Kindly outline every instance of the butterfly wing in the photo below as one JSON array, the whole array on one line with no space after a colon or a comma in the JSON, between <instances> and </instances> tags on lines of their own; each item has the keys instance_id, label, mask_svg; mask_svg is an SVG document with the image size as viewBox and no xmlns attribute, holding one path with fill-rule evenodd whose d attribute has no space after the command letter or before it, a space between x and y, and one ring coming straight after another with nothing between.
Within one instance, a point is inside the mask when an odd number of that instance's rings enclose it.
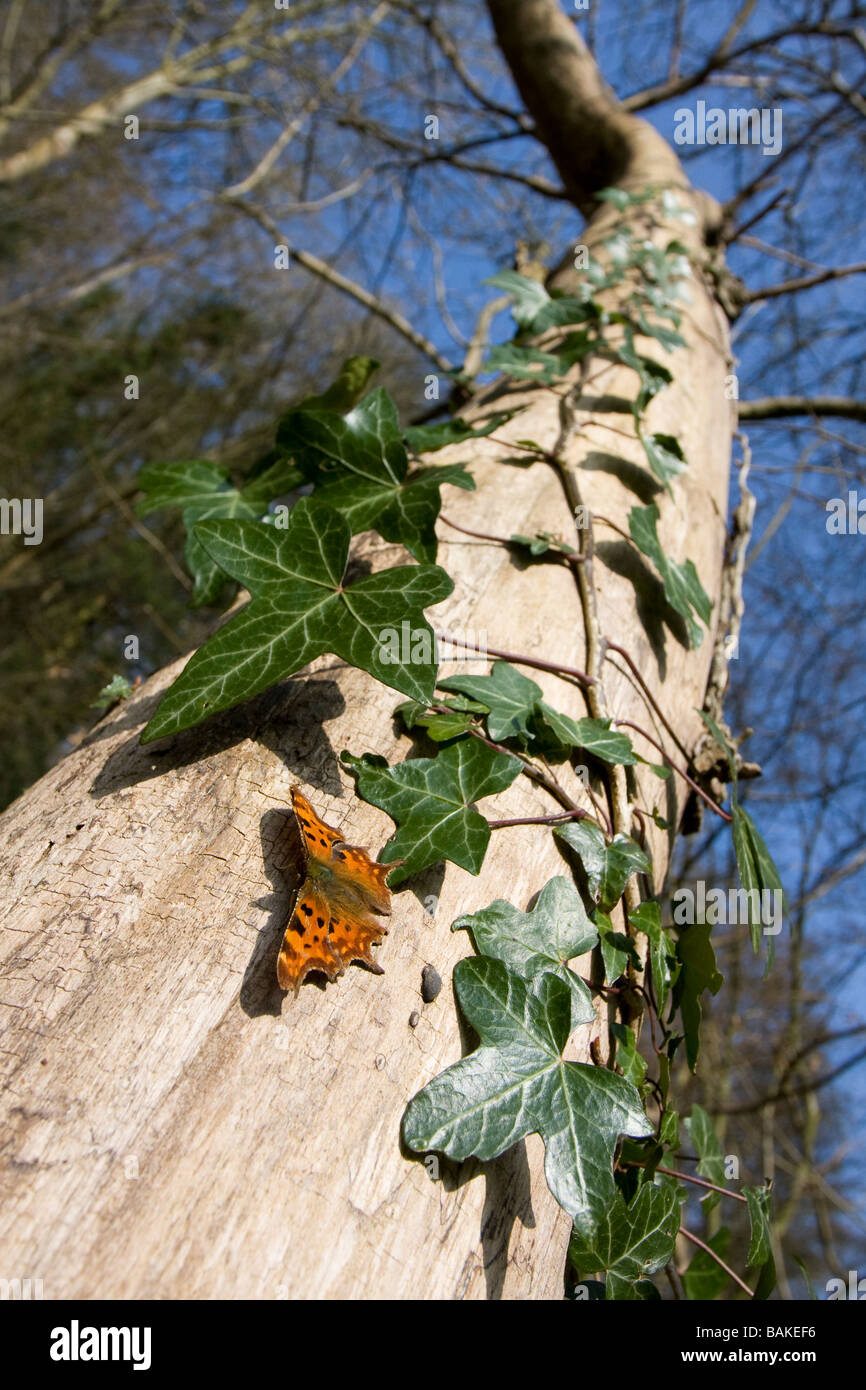
<instances>
[{"instance_id":1,"label":"butterfly wing","mask_svg":"<svg viewBox=\"0 0 866 1390\"><path fill-rule=\"evenodd\" d=\"M338 832L324 823L298 788L292 788L292 802L309 867L283 941L278 962L278 977L281 987L297 989L309 970L321 970L331 979L344 972L346 964L355 959L363 960L375 973L383 973L370 952L388 931L377 915L390 915L390 896L385 880L392 865L375 864L364 849L346 844ZM317 867L322 865L328 872L326 888Z\"/></svg>"},{"instance_id":2,"label":"butterfly wing","mask_svg":"<svg viewBox=\"0 0 866 1390\"><path fill-rule=\"evenodd\" d=\"M321 820L307 799L296 786L291 791L292 806L298 825L307 856L323 862L330 862L330 850L334 844L342 842L340 834Z\"/></svg>"},{"instance_id":3,"label":"butterfly wing","mask_svg":"<svg viewBox=\"0 0 866 1390\"><path fill-rule=\"evenodd\" d=\"M293 990L296 997L301 983L310 970L322 971L331 981L344 972L344 964L331 946L330 905L309 879L305 879L299 891L293 912L285 931L277 963L278 982L281 988Z\"/></svg>"}]
</instances>

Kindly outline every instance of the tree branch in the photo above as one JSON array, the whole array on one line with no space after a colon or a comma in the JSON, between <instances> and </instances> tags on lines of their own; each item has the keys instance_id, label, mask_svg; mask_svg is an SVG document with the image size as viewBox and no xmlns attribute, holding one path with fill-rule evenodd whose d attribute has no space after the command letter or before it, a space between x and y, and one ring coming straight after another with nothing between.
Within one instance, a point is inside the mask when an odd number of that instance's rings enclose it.
<instances>
[{"instance_id":1,"label":"tree branch","mask_svg":"<svg viewBox=\"0 0 866 1390\"><path fill-rule=\"evenodd\" d=\"M866 273L866 263L857 263L846 267L826 268L812 275L794 278L756 290L749 290L746 297L747 303L779 296L810 288L828 281L845 277L854 274Z\"/></svg>"},{"instance_id":2,"label":"tree branch","mask_svg":"<svg viewBox=\"0 0 866 1390\"><path fill-rule=\"evenodd\" d=\"M768 420L800 416L832 416L866 421L866 402L847 397L812 397L790 396L761 398L754 400L737 402L737 409L740 420Z\"/></svg>"},{"instance_id":3,"label":"tree branch","mask_svg":"<svg viewBox=\"0 0 866 1390\"><path fill-rule=\"evenodd\" d=\"M356 301L392 327L444 372L453 371L453 364L422 334L416 331L399 311L390 309L366 289L334 269L314 254L290 246L275 224L264 210L255 205L224 193L219 200L235 208L254 220L272 237L275 245L288 246L289 255L306 269Z\"/></svg>"}]
</instances>

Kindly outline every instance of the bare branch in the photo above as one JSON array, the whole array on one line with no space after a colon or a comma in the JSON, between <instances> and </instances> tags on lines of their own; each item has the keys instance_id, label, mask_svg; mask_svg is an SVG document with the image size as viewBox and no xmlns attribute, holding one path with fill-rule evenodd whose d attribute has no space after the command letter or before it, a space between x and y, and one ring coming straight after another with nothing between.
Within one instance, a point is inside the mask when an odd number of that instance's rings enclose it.
<instances>
[{"instance_id":1,"label":"bare branch","mask_svg":"<svg viewBox=\"0 0 866 1390\"><path fill-rule=\"evenodd\" d=\"M800 416L833 416L861 420L866 420L866 402L846 397L812 397L789 396L764 398L736 403L740 420L767 420Z\"/></svg>"},{"instance_id":2,"label":"bare branch","mask_svg":"<svg viewBox=\"0 0 866 1390\"><path fill-rule=\"evenodd\" d=\"M389 308L362 286L344 276L314 254L291 246L264 210L243 200L223 194L220 200L256 221L273 239L275 245L286 245L290 256L306 269L353 299L392 327L428 358L443 372L453 371L453 365L424 335L416 331L398 311Z\"/></svg>"},{"instance_id":3,"label":"bare branch","mask_svg":"<svg viewBox=\"0 0 866 1390\"><path fill-rule=\"evenodd\" d=\"M855 274L866 273L866 263L857 263L844 267L826 268L812 275L795 278L748 292L746 302L752 302L804 290L829 281L846 277Z\"/></svg>"}]
</instances>

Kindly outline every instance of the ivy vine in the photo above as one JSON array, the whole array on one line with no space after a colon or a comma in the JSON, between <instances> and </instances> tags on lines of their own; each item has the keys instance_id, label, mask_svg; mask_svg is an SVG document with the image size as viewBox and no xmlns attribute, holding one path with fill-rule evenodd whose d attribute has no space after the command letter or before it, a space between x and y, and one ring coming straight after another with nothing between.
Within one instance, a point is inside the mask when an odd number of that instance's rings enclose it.
<instances>
[{"instance_id":1,"label":"ivy vine","mask_svg":"<svg viewBox=\"0 0 866 1390\"><path fill-rule=\"evenodd\" d=\"M587 627L587 672L502 652L487 675L438 676L435 634L424 613L450 594L454 583L437 561L436 526L444 489L475 487L466 463L432 466L419 457L497 431L510 414L494 415L479 427L456 419L404 429L388 392L368 386L378 363L353 357L327 391L303 401L280 418L274 448L236 485L226 470L206 460L152 464L140 471L141 512L179 507L187 530L186 561L195 582L193 603L212 603L231 580L249 590L251 602L201 647L165 695L141 737L146 742L179 732L262 691L327 651L409 698L397 708L406 731L423 728L435 753L391 766L375 752L341 754L362 798L388 812L397 828L380 857L405 861L390 877L394 885L443 860L478 874L495 829L475 804L526 775L546 791L557 809L534 819L558 837L574 864L573 882L558 876L542 886L532 912L499 900L453 922L452 930L468 931L476 954L454 969L456 1001L480 1040L476 1050L434 1078L409 1104L402 1125L412 1150L488 1161L531 1132L544 1139L546 1183L574 1224L569 1250L572 1297L659 1298L652 1274L671 1265L678 1236L699 1247L677 1289L687 1298L715 1297L732 1280L752 1297L767 1298L774 1285L767 1190L729 1186L719 1138L699 1105L683 1123L669 1095L672 1062L681 1045L692 1070L698 1062L702 997L722 984L705 923L675 931L663 925L660 903L645 892L651 868L642 813L630 803L626 770L642 761L625 729L632 728L659 750L656 777L680 776L731 829L743 888L780 890L778 874L755 824L737 800L736 757L716 723L703 716L731 764L731 811L725 811L690 777L684 750L629 653L598 630L593 576L594 526L612 526L653 566L684 642L697 647L713 612L693 563L668 557L659 538L657 505L631 508L626 530L582 507L579 474L564 458L589 360L614 360L633 371L638 386L630 410L651 478L670 493L688 464L677 438L645 430L647 405L673 378L668 366L636 349L636 336L654 339L663 353L683 345L680 302L691 272L686 248L676 239L661 247L648 236L657 204L666 218L690 216L668 189L603 192L622 217L604 244L605 262L587 258L576 291L567 294L508 270L488 282L510 294L516 332L509 343L491 348L482 370L553 389L579 367L579 385L562 399L563 446L552 451L521 439L518 448L556 469L577 516L577 545L551 534L484 536L545 563L569 565L578 586ZM723 1200L745 1203L752 1226L746 1265L758 1273L751 1287L726 1261L726 1227L705 1242L683 1224L686 1193L697 1186L707 1211ZM683 756L678 762L644 729L615 719L605 705L603 668L613 654L624 660ZM563 1060L571 1034L594 1019L593 995L601 993L622 1004L607 1064ZM346 574L352 537L370 530L403 547L415 561L352 580ZM562 672L581 684L590 713L577 720L551 707L521 666ZM607 786L607 803L588 786L593 812L576 804L557 777L555 766L589 759ZM686 1175L677 1158L683 1128L696 1154L697 1175ZM592 980L581 978L568 963L594 950L600 965ZM649 1018L652 1064L638 1051L636 1018ZM412 639L384 650L381 633L407 624ZM760 920L752 918L752 943L761 949ZM289 508L280 500L300 488L305 494ZM617 290L617 310L604 307L609 290Z\"/></svg>"}]
</instances>

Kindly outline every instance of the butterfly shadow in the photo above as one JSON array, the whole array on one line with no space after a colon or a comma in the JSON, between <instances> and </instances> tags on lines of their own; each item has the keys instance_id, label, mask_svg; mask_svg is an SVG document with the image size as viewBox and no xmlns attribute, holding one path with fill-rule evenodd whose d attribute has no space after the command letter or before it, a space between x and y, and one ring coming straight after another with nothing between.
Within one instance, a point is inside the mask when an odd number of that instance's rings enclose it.
<instances>
[{"instance_id":1,"label":"butterfly shadow","mask_svg":"<svg viewBox=\"0 0 866 1390\"><path fill-rule=\"evenodd\" d=\"M270 913L268 919L259 932L242 980L239 998L240 1005L249 1017L268 1015L280 1017L286 992L277 985L276 963L280 945L304 872L303 850L292 809L273 809L266 812L260 822L263 866L274 891L254 901L256 906Z\"/></svg>"}]
</instances>

